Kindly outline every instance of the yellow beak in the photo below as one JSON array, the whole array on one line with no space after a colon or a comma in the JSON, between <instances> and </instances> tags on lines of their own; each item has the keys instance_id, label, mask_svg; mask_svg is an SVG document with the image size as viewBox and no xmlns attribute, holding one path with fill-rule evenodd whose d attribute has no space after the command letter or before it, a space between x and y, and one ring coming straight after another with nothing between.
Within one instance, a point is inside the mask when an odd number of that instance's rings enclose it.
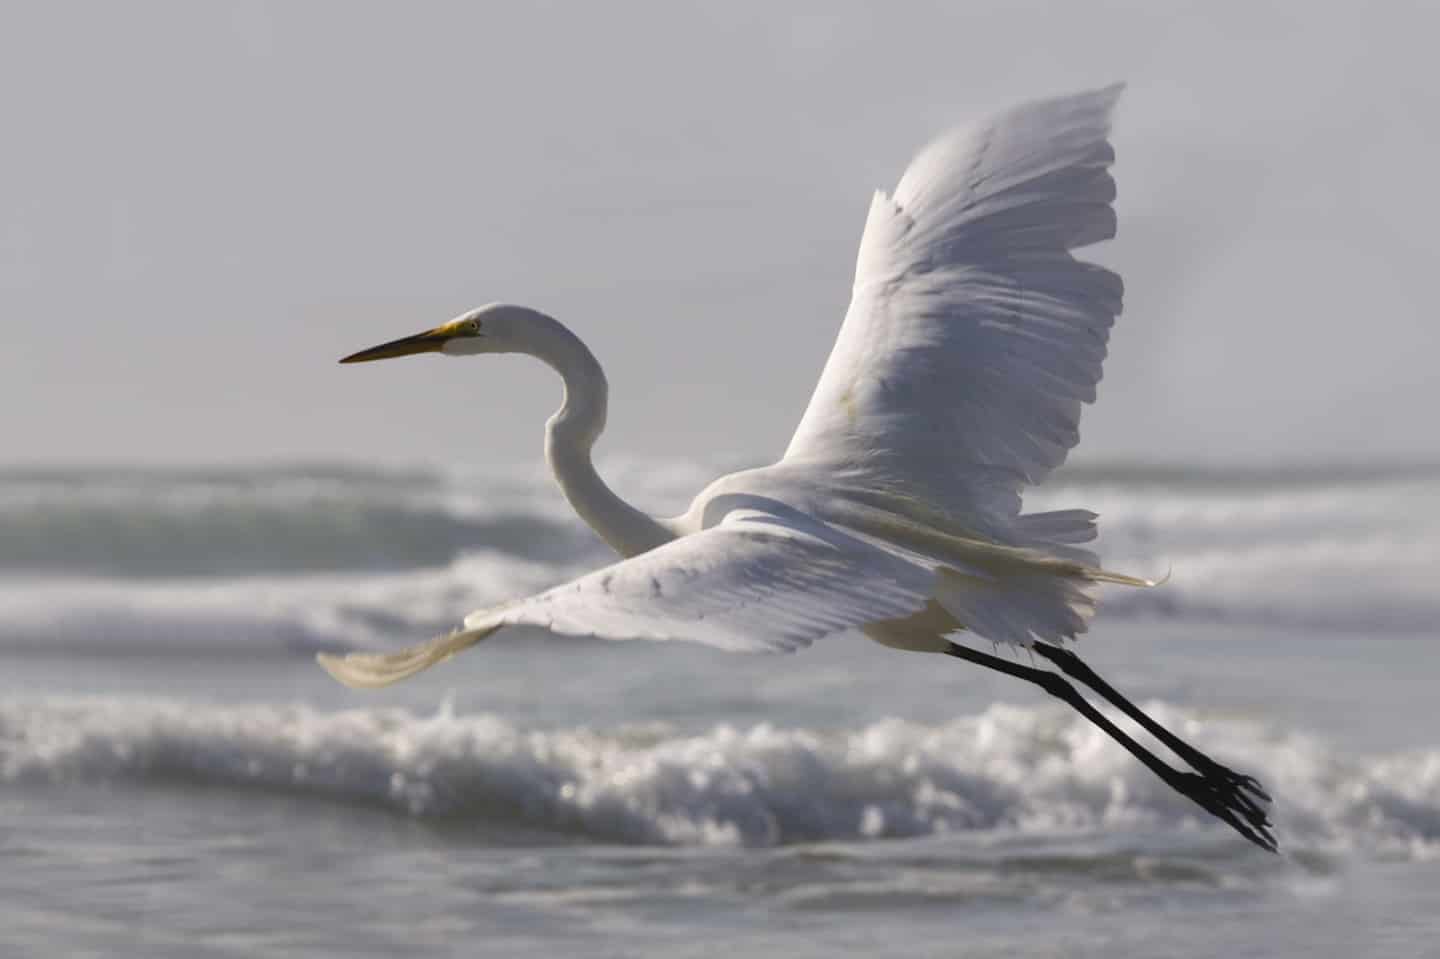
<instances>
[{"instance_id":1,"label":"yellow beak","mask_svg":"<svg viewBox=\"0 0 1440 959\"><path fill-rule=\"evenodd\" d=\"M416 354L441 351L445 343L456 334L447 325L420 333L384 343L349 355L339 360L341 364L357 363Z\"/></svg>"}]
</instances>

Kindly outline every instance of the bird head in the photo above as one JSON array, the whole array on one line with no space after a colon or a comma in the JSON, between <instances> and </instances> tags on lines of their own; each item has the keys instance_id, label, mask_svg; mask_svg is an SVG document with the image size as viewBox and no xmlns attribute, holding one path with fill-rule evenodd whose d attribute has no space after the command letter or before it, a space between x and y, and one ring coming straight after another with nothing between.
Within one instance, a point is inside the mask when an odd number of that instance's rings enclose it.
<instances>
[{"instance_id":1,"label":"bird head","mask_svg":"<svg viewBox=\"0 0 1440 959\"><path fill-rule=\"evenodd\" d=\"M339 362L343 364L356 363L424 353L439 353L458 356L485 353L522 352L526 341L525 332L532 323L535 312L526 308L504 304L489 304L466 312L435 328L380 344L344 357Z\"/></svg>"}]
</instances>

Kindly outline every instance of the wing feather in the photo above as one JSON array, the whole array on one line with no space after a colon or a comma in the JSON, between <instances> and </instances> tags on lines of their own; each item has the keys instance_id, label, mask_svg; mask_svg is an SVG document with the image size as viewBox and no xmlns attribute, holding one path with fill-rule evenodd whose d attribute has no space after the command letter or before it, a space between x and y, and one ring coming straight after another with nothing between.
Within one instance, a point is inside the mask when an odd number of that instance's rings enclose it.
<instances>
[{"instance_id":1,"label":"wing feather","mask_svg":"<svg viewBox=\"0 0 1440 959\"><path fill-rule=\"evenodd\" d=\"M892 196L876 194L861 242L852 301L827 365L785 456L875 473L875 481L993 534L1013 526L1023 485L1041 482L1078 442L1081 405L1094 401L1111 328L1121 308L1123 286L1118 274L1074 258L1069 250L1115 235L1113 150L1108 142L1109 116L1121 87L1023 105L980 125L942 138L921 152L904 173Z\"/></svg>"},{"instance_id":2,"label":"wing feather","mask_svg":"<svg viewBox=\"0 0 1440 959\"><path fill-rule=\"evenodd\" d=\"M613 639L689 640L736 651L794 651L825 635L876 620L910 613L923 606L934 577L929 571L839 529L794 518L782 520L758 510L736 510L720 524L495 611L481 611L466 618L467 628L494 622L540 626L559 633Z\"/></svg>"},{"instance_id":3,"label":"wing feather","mask_svg":"<svg viewBox=\"0 0 1440 959\"><path fill-rule=\"evenodd\" d=\"M783 520L757 509L734 510L722 523L538 594L467 616L464 629L398 652L319 656L320 663L337 679L351 686L376 687L399 681L450 657L509 625L536 625L557 633L612 639L689 640L733 651L791 652L829 634L881 620L906 616L922 608L933 590L935 572L837 527L793 516Z\"/></svg>"}]
</instances>

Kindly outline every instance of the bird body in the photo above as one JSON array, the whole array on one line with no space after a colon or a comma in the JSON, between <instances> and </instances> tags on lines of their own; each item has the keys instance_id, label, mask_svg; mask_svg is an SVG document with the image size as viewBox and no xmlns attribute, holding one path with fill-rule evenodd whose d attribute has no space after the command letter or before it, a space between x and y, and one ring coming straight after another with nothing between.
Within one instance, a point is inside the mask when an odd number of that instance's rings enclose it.
<instances>
[{"instance_id":1,"label":"bird body","mask_svg":"<svg viewBox=\"0 0 1440 959\"><path fill-rule=\"evenodd\" d=\"M1024 514L1021 489L1044 480L1077 442L1081 404L1092 402L1124 288L1115 272L1074 258L1072 249L1112 237L1116 226L1108 123L1121 88L1115 87L1015 107L974 127L947 135L919 153L892 194L875 193L861 240L850 306L818 385L781 460L716 479L678 517L654 518L617 497L595 471L590 452L606 421L608 385L599 362L579 338L555 318L525 307L497 303L471 311L440 327L351 355L343 363L422 353L526 353L550 365L564 380L564 403L546 425L546 457L567 500L622 561L543 592L472 613L456 632L399 652L322 655L319 662L339 680L354 686L382 686L421 671L514 624L611 639L691 640L737 651L795 651L828 634L855 630L896 649L948 654L1032 681L1082 711L1175 787L1261 845L1273 849L1260 788L1159 729L1061 646L1088 628L1101 583L1148 587L1152 582L1104 570L1083 544L1095 537L1095 514L1080 509ZM1198 770L1177 774L1112 725L1056 673L1008 663L954 642L961 633L1038 653L1130 714Z\"/></svg>"}]
</instances>

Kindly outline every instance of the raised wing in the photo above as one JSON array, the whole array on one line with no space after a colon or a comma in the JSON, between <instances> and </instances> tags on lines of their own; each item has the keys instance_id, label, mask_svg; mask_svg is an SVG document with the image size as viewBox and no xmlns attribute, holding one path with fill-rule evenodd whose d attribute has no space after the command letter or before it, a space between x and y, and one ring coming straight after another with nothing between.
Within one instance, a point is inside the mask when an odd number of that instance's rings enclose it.
<instances>
[{"instance_id":1,"label":"raised wing","mask_svg":"<svg viewBox=\"0 0 1440 959\"><path fill-rule=\"evenodd\" d=\"M786 454L786 460L819 460L877 474L871 479L954 517L980 514L1008 518L1019 512L1019 488L1042 481L1077 442L1081 403L1094 401L1112 320L1121 310L1122 282L1114 272L1074 259L1069 250L1115 235L1108 118L1122 88L1117 87L1024 105L934 142L911 163L892 196L876 193L860 246L852 301L830 358Z\"/></svg>"},{"instance_id":2,"label":"raised wing","mask_svg":"<svg viewBox=\"0 0 1440 959\"><path fill-rule=\"evenodd\" d=\"M905 616L923 607L935 581L933 572L837 528L799 518L783 520L760 509L734 510L722 523L536 595L467 616L464 630L391 654L353 653L346 656L320 655L319 661L339 682L362 687L382 686L403 679L458 653L507 625L528 624L560 633L614 639L689 640L738 651L794 651L822 636L877 621Z\"/></svg>"}]
</instances>

